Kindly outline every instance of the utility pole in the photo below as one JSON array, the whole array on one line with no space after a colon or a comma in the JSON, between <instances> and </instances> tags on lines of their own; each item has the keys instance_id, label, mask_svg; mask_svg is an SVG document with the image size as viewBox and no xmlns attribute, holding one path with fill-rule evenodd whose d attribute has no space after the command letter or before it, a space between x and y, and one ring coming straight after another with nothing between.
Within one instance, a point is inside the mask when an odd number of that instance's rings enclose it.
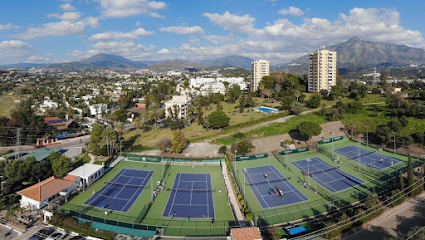
<instances>
[{"instance_id":1,"label":"utility pole","mask_svg":"<svg viewBox=\"0 0 425 240\"><path fill-rule=\"evenodd\" d=\"M17 147L17 156L16 154L15 159L18 159L20 155L20 150L21 138L20 140L21 136L21 128L17 128L16 131L16 139L17 143L16 141Z\"/></svg>"},{"instance_id":2,"label":"utility pole","mask_svg":"<svg viewBox=\"0 0 425 240\"><path fill-rule=\"evenodd\" d=\"M370 126L366 125L365 128L366 126L367 136L367 147L368 145L368 127Z\"/></svg>"}]
</instances>

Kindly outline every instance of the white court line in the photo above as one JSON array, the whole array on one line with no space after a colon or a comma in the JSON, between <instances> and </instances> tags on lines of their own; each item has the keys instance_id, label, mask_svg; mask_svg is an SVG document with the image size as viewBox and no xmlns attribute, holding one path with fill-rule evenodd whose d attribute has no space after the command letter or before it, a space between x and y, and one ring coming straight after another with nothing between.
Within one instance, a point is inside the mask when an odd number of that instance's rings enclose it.
<instances>
[{"instance_id":1,"label":"white court line","mask_svg":"<svg viewBox=\"0 0 425 240\"><path fill-rule=\"evenodd\" d=\"M291 186L286 183L287 180L288 181L287 179L286 181L284 180L282 178L282 182L286 185L287 185L288 188L292 190L292 192L294 192L301 200L303 199L297 192L293 190ZM270 164L269 166L273 172L274 171L276 171L272 168L271 168ZM276 175L279 176L279 175L280 174ZM281 175L282 177L284 176L282 175Z\"/></svg>"},{"instance_id":2,"label":"white court line","mask_svg":"<svg viewBox=\"0 0 425 240\"><path fill-rule=\"evenodd\" d=\"M170 213L173 208L176 196L178 192L178 190L175 190L175 195L174 195L172 203L169 211L168 216L170 216ZM182 174L178 173L178 181L176 181L177 187L179 186L180 179L181 175Z\"/></svg>"},{"instance_id":3,"label":"white court line","mask_svg":"<svg viewBox=\"0 0 425 240\"><path fill-rule=\"evenodd\" d=\"M121 208L121 210L124 209L125 209L125 208L131 201L135 195L140 189L142 186L142 192L140 192L138 196L141 196L139 195L143 192L145 185L143 185L144 182L145 184L146 179L150 179L146 177L145 177L143 182L141 183L143 184L139 186L137 190L133 193L132 197L128 200L127 204L123 206L125 207ZM149 174L151 174L151 178L153 182L153 172L149 171L148 175ZM132 205L133 205L136 200L135 199L132 203Z\"/></svg>"},{"instance_id":4,"label":"white court line","mask_svg":"<svg viewBox=\"0 0 425 240\"><path fill-rule=\"evenodd\" d=\"M255 183L254 185L253 185L259 194L261 196L262 196ZM266 204L269 209L270 207L263 197L262 198L263 200ZM252 183L253 181L248 172L246 172L251 181ZM244 177L246 178L245 171L244 173ZM259 201L258 198L257 201ZM262 205L261 202L260 205Z\"/></svg>"}]
</instances>

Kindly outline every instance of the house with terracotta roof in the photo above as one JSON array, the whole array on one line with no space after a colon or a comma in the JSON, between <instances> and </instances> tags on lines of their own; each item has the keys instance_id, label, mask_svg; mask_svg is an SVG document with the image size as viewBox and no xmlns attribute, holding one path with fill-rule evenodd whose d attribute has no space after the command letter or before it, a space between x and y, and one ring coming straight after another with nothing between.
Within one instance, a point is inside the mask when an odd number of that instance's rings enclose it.
<instances>
[{"instance_id":1,"label":"house with terracotta roof","mask_svg":"<svg viewBox=\"0 0 425 240\"><path fill-rule=\"evenodd\" d=\"M66 196L74 190L78 188L80 181L80 177L73 175L68 175L62 178L57 178L53 176L45 180L34 185L17 192L17 194L21 196L20 206L24 208L36 209L40 209L46 206L53 200L60 196Z\"/></svg>"},{"instance_id":2,"label":"house with terracotta roof","mask_svg":"<svg viewBox=\"0 0 425 240\"><path fill-rule=\"evenodd\" d=\"M248 227L244 228L232 228L231 231L230 236L232 240L262 240L262 235L261 237L260 231L258 227Z\"/></svg>"}]
</instances>

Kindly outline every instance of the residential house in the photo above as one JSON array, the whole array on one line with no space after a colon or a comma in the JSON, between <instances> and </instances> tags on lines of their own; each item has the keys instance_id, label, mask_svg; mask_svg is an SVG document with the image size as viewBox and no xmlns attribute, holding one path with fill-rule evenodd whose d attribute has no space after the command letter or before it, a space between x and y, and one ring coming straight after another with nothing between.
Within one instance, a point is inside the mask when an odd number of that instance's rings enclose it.
<instances>
[{"instance_id":1,"label":"residential house","mask_svg":"<svg viewBox=\"0 0 425 240\"><path fill-rule=\"evenodd\" d=\"M68 175L63 178L57 178L53 176L30 187L24 189L16 193L21 196L20 205L21 207L30 209L35 210L41 209L46 206L51 202L61 196L66 197L73 191L78 188L80 180L80 176Z\"/></svg>"}]
</instances>

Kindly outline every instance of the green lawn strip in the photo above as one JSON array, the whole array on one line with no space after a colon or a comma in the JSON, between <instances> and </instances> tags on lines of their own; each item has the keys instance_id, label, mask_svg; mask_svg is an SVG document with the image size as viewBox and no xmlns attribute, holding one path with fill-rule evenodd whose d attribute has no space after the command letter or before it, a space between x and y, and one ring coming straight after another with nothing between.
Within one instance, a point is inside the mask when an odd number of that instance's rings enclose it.
<instances>
[{"instance_id":1,"label":"green lawn strip","mask_svg":"<svg viewBox=\"0 0 425 240\"><path fill-rule=\"evenodd\" d=\"M326 116L322 116L317 113L311 113L304 115L296 116L289 119L283 123L272 123L268 126L258 128L244 133L246 137L251 137L258 138L271 136L281 134L285 134L295 129L298 124L302 122L307 121L314 122L320 124L327 122ZM223 144L227 145L231 144L240 140L241 139L235 138L232 135L227 137L220 138L212 143L221 145Z\"/></svg>"}]
</instances>

